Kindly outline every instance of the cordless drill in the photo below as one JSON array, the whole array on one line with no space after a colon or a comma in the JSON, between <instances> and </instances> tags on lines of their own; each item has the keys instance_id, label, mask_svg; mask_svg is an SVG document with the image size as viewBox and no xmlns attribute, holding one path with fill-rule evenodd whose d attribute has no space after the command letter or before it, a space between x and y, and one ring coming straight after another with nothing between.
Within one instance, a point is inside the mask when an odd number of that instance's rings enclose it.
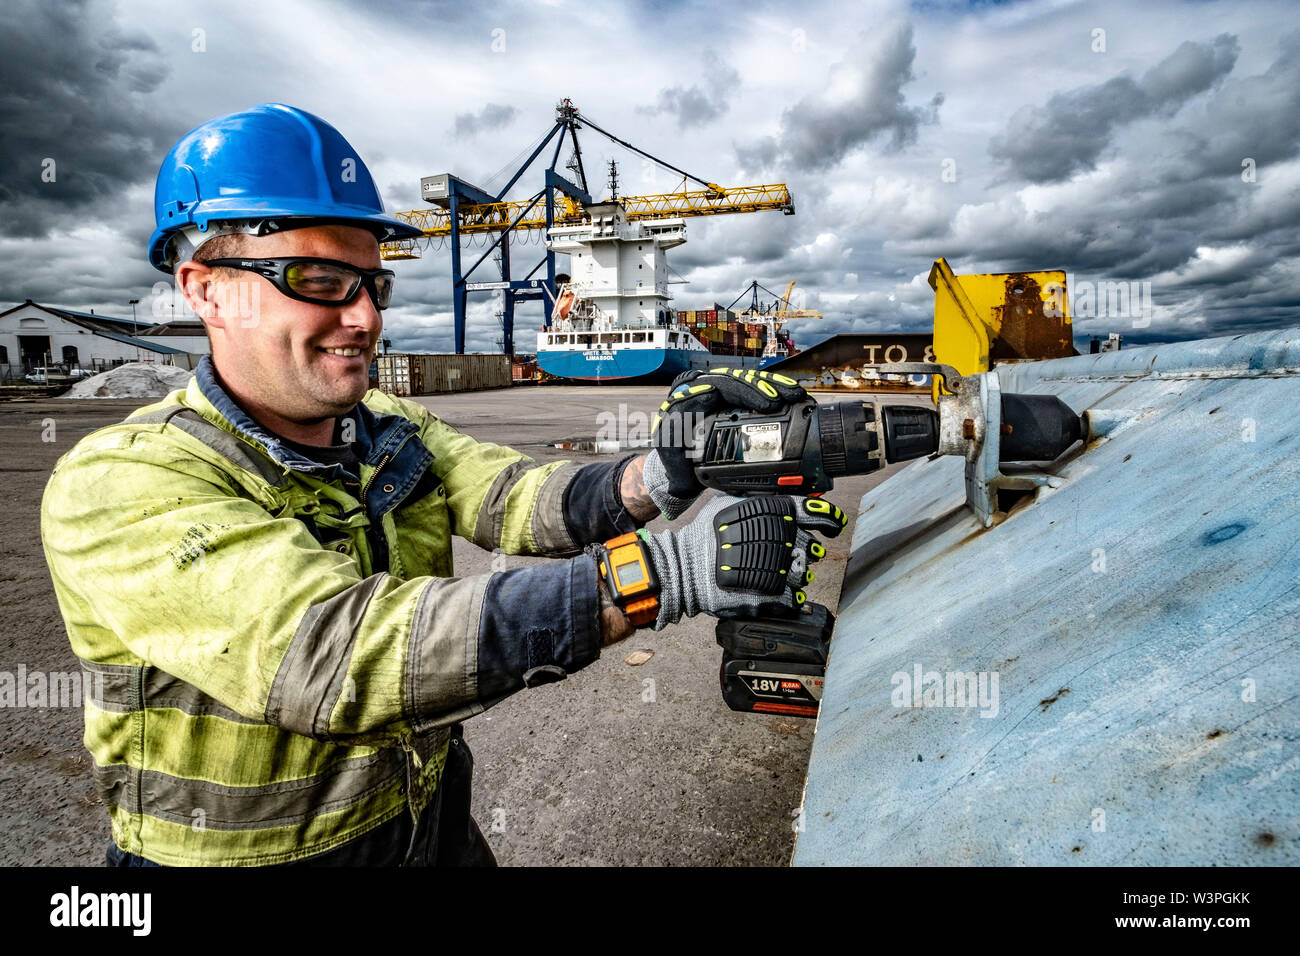
<instances>
[{"instance_id":1,"label":"cordless drill","mask_svg":"<svg viewBox=\"0 0 1300 956\"><path fill-rule=\"evenodd\" d=\"M771 494L819 495L832 489L836 477L873 472L889 464L937 453L940 442L940 414L924 405L887 404L874 400L820 404L810 397L771 414L739 410L714 415L697 449L696 476L703 485L736 496ZM835 617L822 605L806 604L795 610L776 605L762 618L721 618L715 636L723 651L720 679L724 699L732 710L816 717ZM1055 396L1001 394L1003 439L999 451L1002 461L1053 460L1082 436L1081 419Z\"/></svg>"},{"instance_id":2,"label":"cordless drill","mask_svg":"<svg viewBox=\"0 0 1300 956\"><path fill-rule=\"evenodd\" d=\"M702 484L732 495L788 494L819 495L832 489L836 477L868 473L890 464L934 453L938 444L938 419L935 410L921 405L885 404L872 400L821 404L809 398L770 414L739 410L714 416L697 450L696 476ZM723 653L719 676L724 700L732 710L814 718L818 710L835 617L825 606L810 603L794 609L778 608L760 618L722 617L714 633Z\"/></svg>"},{"instance_id":3,"label":"cordless drill","mask_svg":"<svg viewBox=\"0 0 1300 956\"><path fill-rule=\"evenodd\" d=\"M694 450L698 458L694 474L703 485L734 495L783 494L815 495L831 490L835 477L873 472L890 463L914 459L938 450L938 413L923 405L884 404L873 400L821 404L810 397L771 414L739 410L714 416L702 443Z\"/></svg>"}]
</instances>

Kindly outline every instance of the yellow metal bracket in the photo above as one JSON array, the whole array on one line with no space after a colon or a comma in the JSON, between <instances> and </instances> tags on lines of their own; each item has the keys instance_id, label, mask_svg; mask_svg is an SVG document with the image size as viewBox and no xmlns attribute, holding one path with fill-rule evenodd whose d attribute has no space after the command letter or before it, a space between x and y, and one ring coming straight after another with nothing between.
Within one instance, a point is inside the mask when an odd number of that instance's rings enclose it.
<instances>
[{"instance_id":1,"label":"yellow metal bracket","mask_svg":"<svg viewBox=\"0 0 1300 956\"><path fill-rule=\"evenodd\" d=\"M963 376L984 372L1001 362L1055 358L1075 355L1064 271L955 275L944 258L935 260L927 281L935 291L933 352L937 362L952 366ZM935 378L932 395L936 402L940 394L950 394Z\"/></svg>"}]
</instances>

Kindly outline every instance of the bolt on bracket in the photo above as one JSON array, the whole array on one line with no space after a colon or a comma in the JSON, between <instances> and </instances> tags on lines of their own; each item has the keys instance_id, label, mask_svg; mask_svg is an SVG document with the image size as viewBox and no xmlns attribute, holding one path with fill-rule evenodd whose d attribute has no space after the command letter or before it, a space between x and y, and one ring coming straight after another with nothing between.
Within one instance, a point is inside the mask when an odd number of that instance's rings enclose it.
<instances>
[{"instance_id":1,"label":"bolt on bracket","mask_svg":"<svg viewBox=\"0 0 1300 956\"><path fill-rule=\"evenodd\" d=\"M954 394L939 395L939 454L963 456L965 460L965 487L967 504L986 528L992 525L997 508L997 496L999 490L1032 490L1039 487L1058 487L1064 482L1057 476L1023 473L1008 475L1000 471L1001 440L1003 431L1000 381L996 370L963 377L950 366L934 363L895 363L880 366L881 374L927 374L942 377L946 388Z\"/></svg>"}]
</instances>

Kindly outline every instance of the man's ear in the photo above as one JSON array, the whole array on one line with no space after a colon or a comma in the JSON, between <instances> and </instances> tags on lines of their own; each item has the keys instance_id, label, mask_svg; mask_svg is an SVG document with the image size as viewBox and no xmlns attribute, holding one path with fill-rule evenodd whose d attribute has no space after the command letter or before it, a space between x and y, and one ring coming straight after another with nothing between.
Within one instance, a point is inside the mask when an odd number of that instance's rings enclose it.
<instances>
[{"instance_id":1,"label":"man's ear","mask_svg":"<svg viewBox=\"0 0 1300 956\"><path fill-rule=\"evenodd\" d=\"M219 307L218 300L218 286L213 269L205 264L191 260L180 264L175 271L175 281L190 308L196 313L208 328L225 328L226 318Z\"/></svg>"}]
</instances>

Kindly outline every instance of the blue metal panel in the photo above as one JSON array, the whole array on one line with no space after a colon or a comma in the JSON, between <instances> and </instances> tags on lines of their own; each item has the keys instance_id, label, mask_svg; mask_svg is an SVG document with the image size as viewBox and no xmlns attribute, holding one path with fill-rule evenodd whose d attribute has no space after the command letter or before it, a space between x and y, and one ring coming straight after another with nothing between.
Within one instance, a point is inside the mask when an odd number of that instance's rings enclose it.
<instances>
[{"instance_id":1,"label":"blue metal panel","mask_svg":"<svg viewBox=\"0 0 1300 956\"><path fill-rule=\"evenodd\" d=\"M183 350L159 344L146 339L135 338L128 335L96 330L94 334L122 343L135 346L144 350L162 354L184 354Z\"/></svg>"},{"instance_id":2,"label":"blue metal panel","mask_svg":"<svg viewBox=\"0 0 1300 956\"><path fill-rule=\"evenodd\" d=\"M1052 466L1061 486L1040 489L985 528L966 506L961 458L915 461L862 498L812 755L795 864L1300 864L1300 427L1300 329L1000 367L1002 392L1056 393L1076 411L1109 409L1123 424ZM933 678L975 674L976 701L958 699L966 681Z\"/></svg>"},{"instance_id":3,"label":"blue metal panel","mask_svg":"<svg viewBox=\"0 0 1300 956\"><path fill-rule=\"evenodd\" d=\"M156 323L144 320L126 319L112 316L81 312L62 308L55 307L56 311L63 314L97 322L108 322L128 328L152 328Z\"/></svg>"}]
</instances>

